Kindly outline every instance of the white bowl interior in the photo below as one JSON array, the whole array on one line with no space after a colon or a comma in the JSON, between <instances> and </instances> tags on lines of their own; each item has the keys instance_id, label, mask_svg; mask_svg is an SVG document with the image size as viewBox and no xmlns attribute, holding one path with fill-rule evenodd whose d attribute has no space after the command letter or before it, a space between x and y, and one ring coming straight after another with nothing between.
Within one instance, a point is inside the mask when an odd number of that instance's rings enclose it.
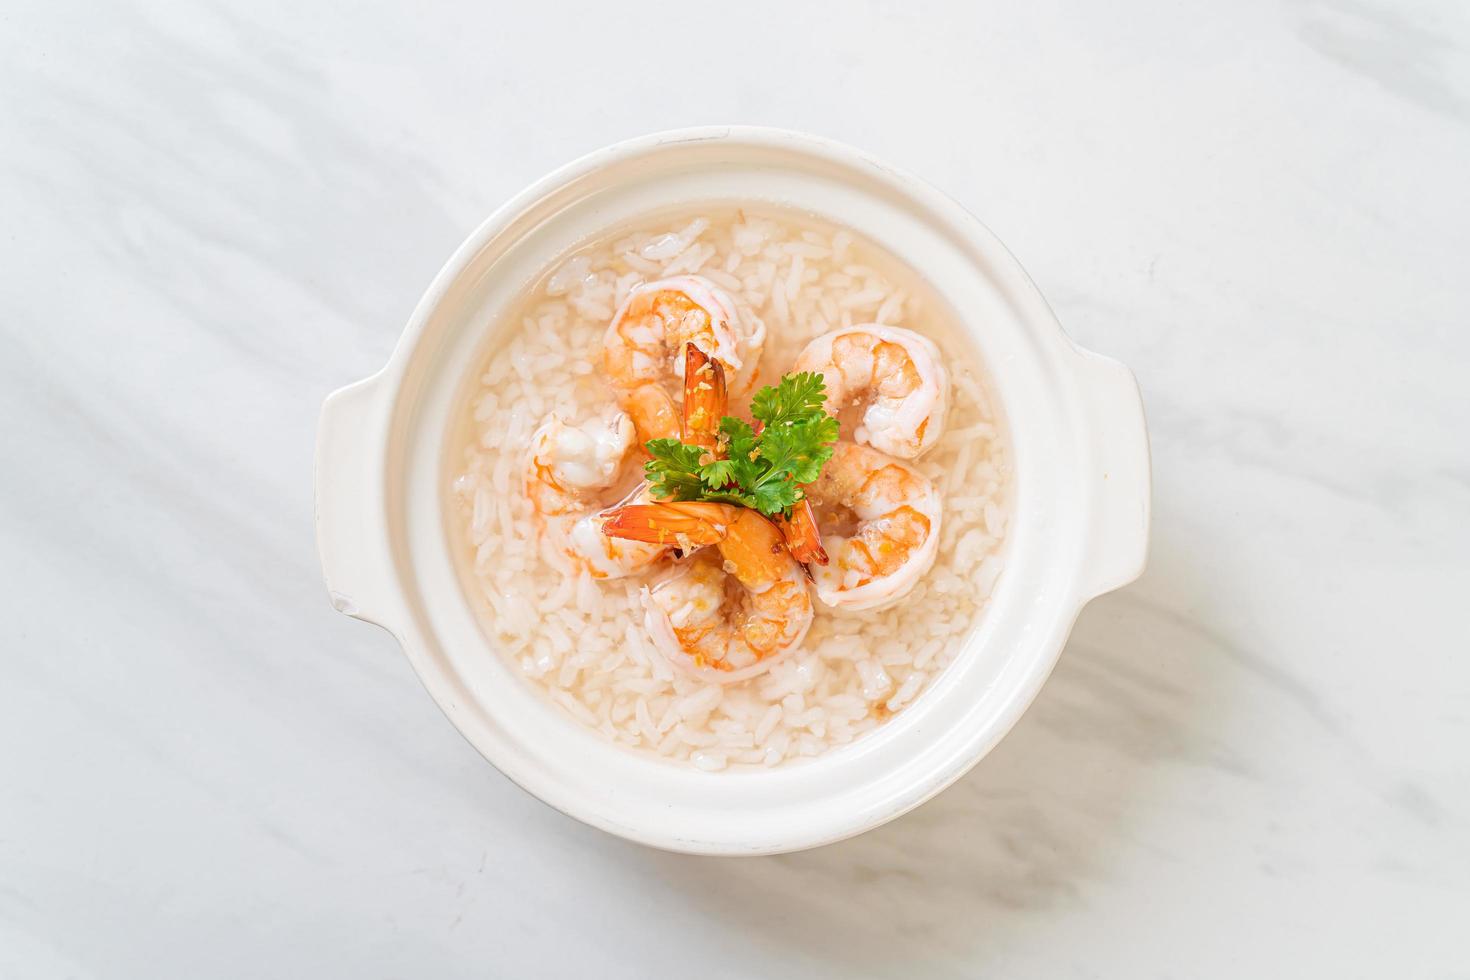
<instances>
[{"instance_id":1,"label":"white bowl interior","mask_svg":"<svg viewBox=\"0 0 1470 980\"><path fill-rule=\"evenodd\" d=\"M547 802L594 825L656 846L709 853L753 853L796 849L854 834L917 805L964 772L1007 731L1044 681L1081 602L1076 581L1085 537L1078 400L1060 359L1072 351L1017 263L973 219L930 189L842 151L781 134L760 138L645 142L575 164L522 195L477 232L450 263L415 315L420 334L403 365L403 383L392 413L387 492L391 544L409 617L405 642L426 685L461 731L502 771ZM460 417L466 377L482 367L502 311L569 246L648 212L708 202L758 201L808 210L869 237L921 273L945 297L982 353L1010 433L1015 469L1014 506L1005 567L982 619L953 663L917 701L875 732L819 758L776 767L703 773L609 744L549 703L488 642L455 561L444 484L450 439Z\"/></svg>"}]
</instances>

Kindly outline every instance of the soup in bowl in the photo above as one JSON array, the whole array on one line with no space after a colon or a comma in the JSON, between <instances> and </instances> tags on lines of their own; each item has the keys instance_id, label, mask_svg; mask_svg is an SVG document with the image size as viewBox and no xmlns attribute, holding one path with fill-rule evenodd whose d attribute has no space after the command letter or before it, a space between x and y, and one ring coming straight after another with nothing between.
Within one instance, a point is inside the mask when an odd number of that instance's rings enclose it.
<instances>
[{"instance_id":1,"label":"soup in bowl","mask_svg":"<svg viewBox=\"0 0 1470 980\"><path fill-rule=\"evenodd\" d=\"M941 296L914 270L852 230L793 209L748 202L701 204L611 229L559 256L502 317L499 345L472 372L460 408L459 459L448 471L456 552L489 643L559 710L612 742L708 772L743 765L774 766L815 757L863 737L914 703L963 646L1003 571L1010 488L1010 459L979 349L969 341ZM817 394L832 425L805 480L771 480L763 490L788 493L766 506L727 475L740 451L764 461L756 437L740 445L744 427L764 426L798 378ZM675 472L661 438L698 451L716 480L686 493ZM788 543L781 530L802 524L805 536ZM690 346L706 365L685 371ZM644 541L622 537L636 518ZM741 535L774 545L744 548Z\"/></svg>"}]
</instances>

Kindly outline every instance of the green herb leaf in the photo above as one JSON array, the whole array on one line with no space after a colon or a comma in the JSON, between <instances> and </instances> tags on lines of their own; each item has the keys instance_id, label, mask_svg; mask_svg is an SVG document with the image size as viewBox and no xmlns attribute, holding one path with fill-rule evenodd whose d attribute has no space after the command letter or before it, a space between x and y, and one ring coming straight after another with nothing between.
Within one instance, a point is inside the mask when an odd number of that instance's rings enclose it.
<instances>
[{"instance_id":1,"label":"green herb leaf","mask_svg":"<svg viewBox=\"0 0 1470 980\"><path fill-rule=\"evenodd\" d=\"M725 415L721 420L718 431L726 454L730 457L748 459L756 447L757 436L750 424L741 419Z\"/></svg>"},{"instance_id":2,"label":"green herb leaf","mask_svg":"<svg viewBox=\"0 0 1470 980\"><path fill-rule=\"evenodd\" d=\"M796 483L808 483L816 480L822 466L832 455L831 443L835 441L837 434L837 420L824 416L765 429L761 437L761 455L767 461L772 476L789 478Z\"/></svg>"},{"instance_id":3,"label":"green herb leaf","mask_svg":"<svg viewBox=\"0 0 1470 980\"><path fill-rule=\"evenodd\" d=\"M687 445L676 439L657 439L646 442L646 448L652 458L645 465L645 474L650 483L651 492L660 499L689 500L702 500L705 487L698 473L703 450L699 447Z\"/></svg>"},{"instance_id":4,"label":"green herb leaf","mask_svg":"<svg viewBox=\"0 0 1470 980\"><path fill-rule=\"evenodd\" d=\"M758 391L752 400L751 411L753 416L768 428L812 417L821 412L825 397L825 383L821 373L802 372L784 376L775 387L767 386Z\"/></svg>"},{"instance_id":5,"label":"green herb leaf","mask_svg":"<svg viewBox=\"0 0 1470 980\"><path fill-rule=\"evenodd\" d=\"M766 515L785 514L798 499L799 487L791 480L773 480L758 485L752 495L754 508Z\"/></svg>"},{"instance_id":6,"label":"green herb leaf","mask_svg":"<svg viewBox=\"0 0 1470 980\"><path fill-rule=\"evenodd\" d=\"M749 506L768 516L789 514L790 508L804 496L800 486L816 480L824 464L831 458L839 432L838 421L824 412L825 387L821 374L801 373L786 376L775 386L763 387L752 400L752 415L763 425L760 432L741 419L726 415L719 424L719 451L724 458L701 462L707 450L671 439L651 440L646 444L652 459L644 466L654 495L663 499L715 501Z\"/></svg>"},{"instance_id":7,"label":"green herb leaf","mask_svg":"<svg viewBox=\"0 0 1470 980\"><path fill-rule=\"evenodd\" d=\"M728 485L735 482L734 471L735 465L733 461L727 459L713 461L702 466L699 473L701 480L705 486L712 490L723 490Z\"/></svg>"}]
</instances>

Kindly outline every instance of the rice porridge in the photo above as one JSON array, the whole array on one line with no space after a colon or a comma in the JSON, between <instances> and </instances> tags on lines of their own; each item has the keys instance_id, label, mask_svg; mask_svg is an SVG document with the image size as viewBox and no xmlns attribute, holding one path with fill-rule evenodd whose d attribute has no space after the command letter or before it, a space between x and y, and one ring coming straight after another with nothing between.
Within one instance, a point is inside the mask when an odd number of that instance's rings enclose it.
<instances>
[{"instance_id":1,"label":"rice porridge","mask_svg":"<svg viewBox=\"0 0 1470 980\"><path fill-rule=\"evenodd\" d=\"M523 295L468 385L450 468L452 542L490 644L567 716L621 745L704 770L779 765L845 746L914 703L976 627L1002 568L1011 493L1011 465L1004 426L988 394L984 365L942 299L912 270L852 232L805 213L765 206L717 206L659 215L582 243L555 262ZM778 456L772 447L730 454L742 439L775 441L770 400L799 390L802 369L824 378L841 440L823 450L820 478L796 464L784 472L710 479L695 504L672 504L642 483L650 427L682 410L687 455L669 439L667 469ZM655 357L636 315L695 326L711 335ZM783 545L735 548L736 523ZM696 365L712 361L720 383L696 385ZM789 505L784 512L751 509L763 493ZM662 371L663 387L622 377ZM718 396L722 410L694 410L695 399ZM773 385L762 417L755 391ZM549 446L582 457L553 459Z\"/></svg>"}]
</instances>

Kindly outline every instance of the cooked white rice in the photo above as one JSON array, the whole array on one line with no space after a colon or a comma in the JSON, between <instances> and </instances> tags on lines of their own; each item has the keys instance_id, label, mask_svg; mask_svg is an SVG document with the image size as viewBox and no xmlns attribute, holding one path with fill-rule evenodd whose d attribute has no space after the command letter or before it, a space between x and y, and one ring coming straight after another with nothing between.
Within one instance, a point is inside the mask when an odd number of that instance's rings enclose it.
<instances>
[{"instance_id":1,"label":"cooked white rice","mask_svg":"<svg viewBox=\"0 0 1470 980\"><path fill-rule=\"evenodd\" d=\"M948 321L946 310L917 277L852 233L791 212L731 210L649 224L646 230L614 235L577 250L530 292L506 343L491 356L464 410L473 416L462 468L453 483L485 630L500 650L567 715L621 744L713 772L735 764L772 766L847 744L913 703L973 629L997 580L1008 521L1009 460L1001 424L992 411L977 356ZM769 333L760 375L766 384L790 369L796 353L811 337L840 326L873 321L902 325L930 336L943 349L953 382L947 434L916 464L945 494L940 549L934 567L902 602L889 610L842 614L818 604L815 620L802 646L760 677L722 687L675 673L645 636L638 593L646 575L611 581L565 576L541 553L530 504L521 492L521 466L533 432L550 411L577 420L601 411L615 396L598 375L601 340L614 311L635 284L679 273L697 273L714 281L766 322Z\"/></svg>"}]
</instances>

